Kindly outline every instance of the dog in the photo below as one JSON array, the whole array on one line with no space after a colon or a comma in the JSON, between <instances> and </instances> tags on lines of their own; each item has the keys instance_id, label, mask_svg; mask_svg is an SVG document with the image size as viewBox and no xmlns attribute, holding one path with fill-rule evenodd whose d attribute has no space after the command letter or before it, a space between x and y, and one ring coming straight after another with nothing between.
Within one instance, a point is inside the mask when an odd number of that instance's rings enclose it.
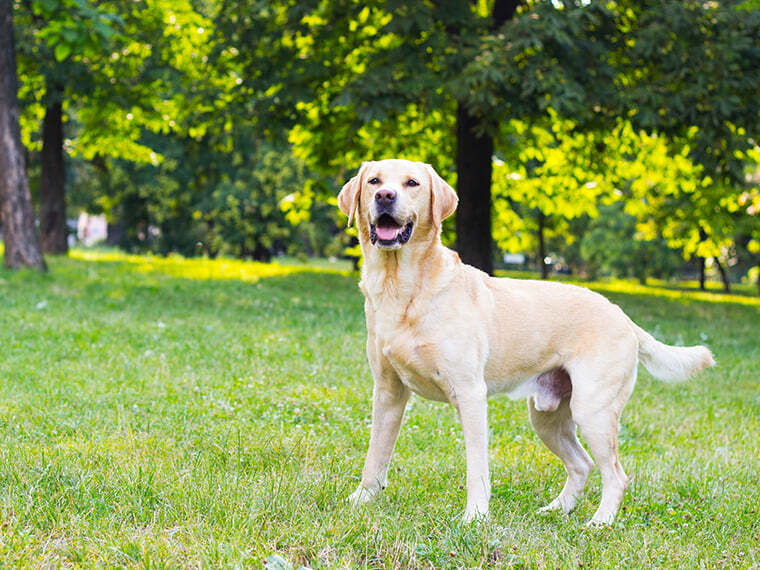
<instances>
[{"instance_id":1,"label":"dog","mask_svg":"<svg viewBox=\"0 0 760 570\"><path fill-rule=\"evenodd\" d=\"M354 507L370 501L386 484L389 464L410 393L453 404L459 415L466 449L466 504L464 522L488 516L490 492L488 449L487 397L502 392L514 399L527 398L530 420L543 443L563 461L568 475L562 490L542 511L560 510L569 514L575 507L594 463L577 438L578 427L602 474L602 499L589 524L610 524L614 520L628 482L618 456L617 438L621 413L632 392L639 362L662 381L680 381L715 363L709 349L703 346L679 347L664 345L635 324L621 309L596 292L577 286L552 282L495 278L461 261L456 253L440 244L441 222L456 210L458 199L455 192L430 165L398 159L365 162L339 193L338 204L351 226L355 220L364 261L359 286L365 297L368 360L374 382L371 436L360 484L348 499Z\"/></svg>"}]
</instances>

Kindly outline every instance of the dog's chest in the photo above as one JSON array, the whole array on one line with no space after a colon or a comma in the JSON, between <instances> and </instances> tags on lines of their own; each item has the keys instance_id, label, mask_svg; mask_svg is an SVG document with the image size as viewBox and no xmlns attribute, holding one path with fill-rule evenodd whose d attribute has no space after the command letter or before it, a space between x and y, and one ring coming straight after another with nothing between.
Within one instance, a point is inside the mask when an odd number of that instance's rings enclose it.
<instances>
[{"instance_id":1,"label":"dog's chest","mask_svg":"<svg viewBox=\"0 0 760 570\"><path fill-rule=\"evenodd\" d=\"M428 399L443 401L450 401L450 389L440 369L440 357L439 348L431 336L430 331L424 330L424 325L407 320L401 315L376 315L375 330L376 350L394 369L403 383L414 392Z\"/></svg>"}]
</instances>

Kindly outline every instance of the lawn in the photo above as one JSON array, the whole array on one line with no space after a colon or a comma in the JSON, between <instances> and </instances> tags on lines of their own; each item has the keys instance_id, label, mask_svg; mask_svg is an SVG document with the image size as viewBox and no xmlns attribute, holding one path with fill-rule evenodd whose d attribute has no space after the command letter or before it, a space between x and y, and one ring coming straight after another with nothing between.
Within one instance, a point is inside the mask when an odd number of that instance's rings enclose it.
<instances>
[{"instance_id":1,"label":"lawn","mask_svg":"<svg viewBox=\"0 0 760 570\"><path fill-rule=\"evenodd\" d=\"M525 403L495 397L489 405L493 482L492 515L488 523L466 526L459 521L464 505L464 453L461 432L451 407L414 398L406 415L386 492L366 510L352 513L344 500L358 482L369 434L371 381L364 354L363 302L353 274L322 267L145 257L75 250L69 258L51 258L49 274L0 271L0 558L5 566L259 567L266 562L273 568L438 567L640 568L645 567L760 567L760 303L749 292L728 296L667 284L647 288L620 281L592 284L660 339L673 344L708 343L719 365L686 384L669 385L654 381L642 368L637 387L623 417L620 443L622 462L632 480L614 527L584 529L600 498L600 477L595 471L577 512L568 517L535 513L561 489L565 470L531 431Z\"/></svg>"}]
</instances>

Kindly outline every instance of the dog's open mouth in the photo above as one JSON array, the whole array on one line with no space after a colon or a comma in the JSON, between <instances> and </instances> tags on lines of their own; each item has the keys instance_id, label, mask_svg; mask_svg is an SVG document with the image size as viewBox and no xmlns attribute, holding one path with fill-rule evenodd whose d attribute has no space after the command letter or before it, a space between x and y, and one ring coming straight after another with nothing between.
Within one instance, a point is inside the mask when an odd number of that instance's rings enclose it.
<instances>
[{"instance_id":1,"label":"dog's open mouth","mask_svg":"<svg viewBox=\"0 0 760 570\"><path fill-rule=\"evenodd\" d=\"M373 245L378 244L385 247L390 247L396 245L403 245L410 239L413 229L413 221L409 221L406 225L402 226L390 215L386 213L381 215L378 219L375 224L370 224L370 240Z\"/></svg>"}]
</instances>

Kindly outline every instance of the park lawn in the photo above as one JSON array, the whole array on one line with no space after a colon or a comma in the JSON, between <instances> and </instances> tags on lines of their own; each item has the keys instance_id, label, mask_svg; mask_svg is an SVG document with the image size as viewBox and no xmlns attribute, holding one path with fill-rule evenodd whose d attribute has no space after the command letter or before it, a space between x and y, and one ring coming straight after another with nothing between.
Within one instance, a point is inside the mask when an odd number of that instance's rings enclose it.
<instances>
[{"instance_id":1,"label":"park lawn","mask_svg":"<svg viewBox=\"0 0 760 570\"><path fill-rule=\"evenodd\" d=\"M358 482L369 435L371 380L364 354L363 304L355 274L301 266L132 256L75 250L69 258L49 258L49 274L0 270L0 554L4 566L258 567L267 561L275 568L396 567L585 567L760 567L760 303L747 292L729 296L662 284L649 288L622 282L592 284L660 339L670 343L706 343L714 350L719 366L682 385L655 382L642 368L634 395L624 413L620 438L621 460L632 480L614 527L584 529L600 498L600 475L595 471L577 512L568 517L535 513L560 490L565 476L561 464L539 441L528 424L526 404L498 397L491 400L492 517L486 524L462 525L464 470L462 437L452 407L413 398L407 412L386 491L369 509L352 513L344 500Z\"/></svg>"}]
</instances>

